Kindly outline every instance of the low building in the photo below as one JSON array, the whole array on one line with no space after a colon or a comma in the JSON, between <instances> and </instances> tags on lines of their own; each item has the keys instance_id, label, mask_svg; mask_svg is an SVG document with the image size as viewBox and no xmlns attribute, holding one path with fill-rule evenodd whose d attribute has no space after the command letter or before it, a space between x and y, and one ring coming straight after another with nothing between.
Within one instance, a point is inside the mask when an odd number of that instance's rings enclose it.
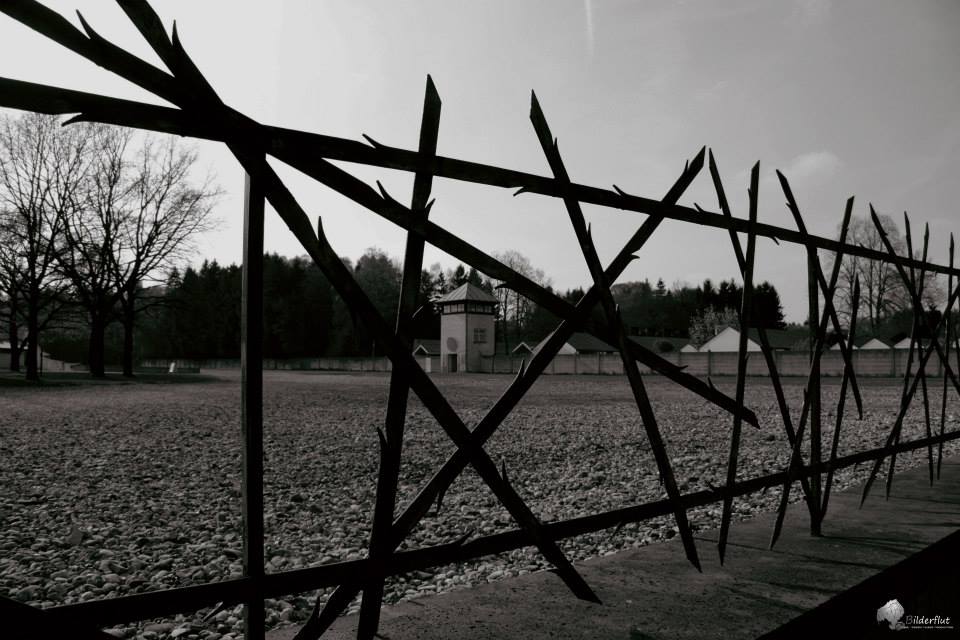
<instances>
[{"instance_id":1,"label":"low building","mask_svg":"<svg viewBox=\"0 0 960 640\"><path fill-rule=\"evenodd\" d=\"M590 354L603 353L616 353L618 350L614 347L590 334L583 332L575 332L570 337L558 351L558 355ZM549 339L549 335L536 345L535 352Z\"/></svg>"},{"instance_id":2,"label":"low building","mask_svg":"<svg viewBox=\"0 0 960 640\"><path fill-rule=\"evenodd\" d=\"M424 356L440 356L441 352L441 339L421 339L419 338L414 340L413 351L413 355Z\"/></svg>"},{"instance_id":3,"label":"low building","mask_svg":"<svg viewBox=\"0 0 960 640\"><path fill-rule=\"evenodd\" d=\"M877 337L866 337L854 340L855 348L862 350L877 350L890 349L891 345L882 339Z\"/></svg>"},{"instance_id":4,"label":"low building","mask_svg":"<svg viewBox=\"0 0 960 640\"><path fill-rule=\"evenodd\" d=\"M804 350L808 348L809 336L805 328L798 328L794 329L766 329L765 333L769 344L772 350L777 351ZM735 352L739 351L740 331L733 327L727 325L699 348L699 352ZM758 329L749 329L747 335L746 348L747 352L758 352L762 351Z\"/></svg>"}]
</instances>

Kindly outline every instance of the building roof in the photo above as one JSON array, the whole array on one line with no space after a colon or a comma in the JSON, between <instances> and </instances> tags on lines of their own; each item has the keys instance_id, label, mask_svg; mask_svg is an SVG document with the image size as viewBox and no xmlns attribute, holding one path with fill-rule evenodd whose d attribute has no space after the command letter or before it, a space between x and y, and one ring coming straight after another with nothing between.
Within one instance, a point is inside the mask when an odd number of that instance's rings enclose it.
<instances>
[{"instance_id":1,"label":"building roof","mask_svg":"<svg viewBox=\"0 0 960 640\"><path fill-rule=\"evenodd\" d=\"M579 353L615 352L617 349L605 342L587 333L581 332L574 332L566 342Z\"/></svg>"},{"instance_id":2,"label":"building roof","mask_svg":"<svg viewBox=\"0 0 960 640\"><path fill-rule=\"evenodd\" d=\"M419 352L428 355L436 355L441 353L441 339L415 339L413 347L413 352L415 353Z\"/></svg>"},{"instance_id":3,"label":"building roof","mask_svg":"<svg viewBox=\"0 0 960 640\"><path fill-rule=\"evenodd\" d=\"M765 331L769 345L774 350L804 350L808 348L809 335L804 327L787 329L766 329ZM706 347L712 343L722 334L728 331L738 336L739 330L729 325L722 325L716 334L704 343L699 350L715 350ZM761 342L758 329L752 328L747 331L747 339L754 344L757 350L760 350ZM736 351L733 347L730 351Z\"/></svg>"},{"instance_id":4,"label":"building roof","mask_svg":"<svg viewBox=\"0 0 960 640\"><path fill-rule=\"evenodd\" d=\"M496 297L485 291L472 283L464 283L463 285L441 297L436 302L440 304L469 301L491 303L496 304L498 301Z\"/></svg>"},{"instance_id":5,"label":"building roof","mask_svg":"<svg viewBox=\"0 0 960 640\"><path fill-rule=\"evenodd\" d=\"M679 351L685 346L690 344L690 340L686 338L682 338L662 336L629 336L630 340L656 353L663 353Z\"/></svg>"},{"instance_id":6,"label":"building roof","mask_svg":"<svg viewBox=\"0 0 960 640\"><path fill-rule=\"evenodd\" d=\"M529 345L524 341L522 341L511 350L511 354L522 353L533 353L534 348Z\"/></svg>"},{"instance_id":7,"label":"building roof","mask_svg":"<svg viewBox=\"0 0 960 640\"><path fill-rule=\"evenodd\" d=\"M766 329L765 333L771 348L775 350L798 350L807 348L809 338L809 334L805 328L798 329ZM748 338L758 344L761 344L759 333L757 329L752 328L748 330Z\"/></svg>"}]
</instances>

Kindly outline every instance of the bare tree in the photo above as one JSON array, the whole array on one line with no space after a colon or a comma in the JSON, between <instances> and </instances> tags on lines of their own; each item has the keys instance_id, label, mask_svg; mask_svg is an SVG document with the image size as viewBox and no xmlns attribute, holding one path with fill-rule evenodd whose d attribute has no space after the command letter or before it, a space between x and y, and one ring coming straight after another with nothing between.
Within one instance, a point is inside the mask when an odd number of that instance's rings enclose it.
<instances>
[{"instance_id":1,"label":"bare tree","mask_svg":"<svg viewBox=\"0 0 960 640\"><path fill-rule=\"evenodd\" d=\"M909 296L895 266L889 263L855 256L843 256L836 293L837 308L845 324L849 325L854 283L859 276L861 291L860 309L866 314L870 332L876 332L884 319L909 306ZM867 217L852 217L850 223L847 242L885 253L885 246L871 219ZM895 221L887 215L880 215L880 220L896 252L901 255L907 255L906 244Z\"/></svg>"},{"instance_id":2,"label":"bare tree","mask_svg":"<svg viewBox=\"0 0 960 640\"><path fill-rule=\"evenodd\" d=\"M219 193L209 178L197 187L190 179L197 157L195 150L184 146L173 137L138 137L132 130L104 125L83 125L91 142L89 171L80 205L69 212L64 221L64 236L68 249L59 260L63 273L71 280L77 299L88 315L90 333L89 360L91 374L96 378L105 375L105 337L108 324L119 315L124 335L122 363L124 376L133 376L135 323L139 312L160 298L143 296L145 285L162 280L163 271L193 250L192 236L211 227L211 209Z\"/></svg>"},{"instance_id":3,"label":"bare tree","mask_svg":"<svg viewBox=\"0 0 960 640\"><path fill-rule=\"evenodd\" d=\"M113 259L113 266L124 331L123 356L123 375L133 376L135 322L138 314L144 307L144 283L160 283L164 271L194 251L193 239L197 234L212 228L215 222L211 211L221 194L209 174L202 182L193 183L192 176L198 156L195 148L183 146L173 135L161 138L147 137L136 153L130 190L124 215L120 221Z\"/></svg>"},{"instance_id":4,"label":"bare tree","mask_svg":"<svg viewBox=\"0 0 960 640\"><path fill-rule=\"evenodd\" d=\"M59 253L63 248L62 235L64 214L76 205L78 192L85 173L85 141L78 129L62 129L56 117L38 114L26 114L17 118L6 116L0 122L0 200L3 219L2 225L7 231L10 244L3 262L10 267L17 308L22 304L26 321L26 378L38 380L39 336L63 305L66 284L55 268Z\"/></svg>"},{"instance_id":5,"label":"bare tree","mask_svg":"<svg viewBox=\"0 0 960 640\"><path fill-rule=\"evenodd\" d=\"M495 294L498 299L498 309L502 319L503 335L504 341L509 351L509 326L513 324L513 332L516 344L520 341L527 321L530 317L534 309L534 304L518 292L502 286L500 282L495 281ZM515 250L509 250L494 254L495 258L515 271L544 287L548 286L552 283L542 270L534 267L527 257Z\"/></svg>"},{"instance_id":6,"label":"bare tree","mask_svg":"<svg viewBox=\"0 0 960 640\"><path fill-rule=\"evenodd\" d=\"M13 232L13 222L15 218L11 212L0 212L0 319L6 328L10 351L9 370L15 372L20 372L20 359L19 320L22 313L21 308L21 299L18 256L16 251L17 246Z\"/></svg>"},{"instance_id":7,"label":"bare tree","mask_svg":"<svg viewBox=\"0 0 960 640\"><path fill-rule=\"evenodd\" d=\"M58 269L71 283L73 296L86 313L89 328L88 359L89 370L93 377L103 377L105 373L105 342L106 330L113 317L119 294L115 277L114 254L121 242L120 229L126 213L125 208L132 186L124 156L132 140L132 131L109 126L84 123L76 126L78 131L87 141L88 159L86 176L74 207L65 210L62 223L65 250L58 253Z\"/></svg>"},{"instance_id":8,"label":"bare tree","mask_svg":"<svg viewBox=\"0 0 960 640\"><path fill-rule=\"evenodd\" d=\"M709 305L701 313L691 316L689 329L690 341L698 349L715 336L724 328L728 326L740 330L739 313L735 308L725 307L719 310Z\"/></svg>"}]
</instances>

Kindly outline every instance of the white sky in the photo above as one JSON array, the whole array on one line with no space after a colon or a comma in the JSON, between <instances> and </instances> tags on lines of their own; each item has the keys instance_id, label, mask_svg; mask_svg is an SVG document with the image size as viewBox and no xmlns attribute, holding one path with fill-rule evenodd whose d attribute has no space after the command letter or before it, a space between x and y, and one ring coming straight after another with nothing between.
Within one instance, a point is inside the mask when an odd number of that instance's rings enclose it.
<instances>
[{"instance_id":1,"label":"white sky","mask_svg":"<svg viewBox=\"0 0 960 640\"><path fill-rule=\"evenodd\" d=\"M771 171L787 173L811 232L833 236L847 196L857 195L855 214L865 215L868 201L897 218L906 209L916 225L931 223L932 259L945 262L949 232L960 232L956 205L960 193L954 163L960 143L960 3L949 1L642 2L599 0L361 2L354 0L252 2L248 0L153 0L166 24L175 19L186 48L227 103L261 122L359 139L363 132L385 144L416 148L426 74L432 74L443 102L438 151L442 154L544 174L550 173L528 119L530 90L536 90L573 180L607 188L611 183L638 195L660 198L702 144L714 148L736 216L746 216L747 171L761 160L760 220L794 228ZM562 289L590 284L562 203L530 194L514 198L508 190L436 181L433 219L489 252L512 248L523 252ZM0 14L0 75L126 98L156 100ZM696 282L735 276L737 267L726 232L666 222L622 278ZM374 245L400 258L404 233L294 171L280 171L310 214L324 216L324 227L338 253L355 258ZM242 171L223 145L201 142L201 162L214 170L227 194L219 207L220 229L202 239L200 256L228 263L241 259ZM781 293L788 319L801 321L806 307L803 251L759 242L757 278L770 280ZM49 0L46 4L76 22L72 11L77 8L102 35L158 64L117 5L103 0ZM644 216L586 207L602 259L608 262ZM394 197L409 203L413 175L348 165L369 184L380 178ZM275 214L268 219L266 249L288 255L303 253ZM704 171L682 202L717 209L708 173ZM425 262L455 266L454 259L430 249Z\"/></svg>"}]
</instances>

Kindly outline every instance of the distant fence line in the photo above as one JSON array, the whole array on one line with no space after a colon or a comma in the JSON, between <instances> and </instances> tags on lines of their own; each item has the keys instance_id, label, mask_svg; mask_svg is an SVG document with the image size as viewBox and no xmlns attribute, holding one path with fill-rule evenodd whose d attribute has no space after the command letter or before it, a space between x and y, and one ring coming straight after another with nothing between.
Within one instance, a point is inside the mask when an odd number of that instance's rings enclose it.
<instances>
[{"instance_id":1,"label":"distant fence line","mask_svg":"<svg viewBox=\"0 0 960 640\"><path fill-rule=\"evenodd\" d=\"M263 359L264 370L318 370L358 372L391 372L391 361L385 357L323 357L311 358ZM624 375L622 359L617 353L596 353L592 354L560 354L555 356L543 373L558 375ZM689 374L700 376L737 376L738 356L737 352L699 352L687 353L678 351L659 355L665 360L684 369ZM872 377L902 377L907 365L908 350L902 349L852 351L852 360L856 375ZM170 364L175 362L178 369L240 369L240 359L151 359L142 361L141 367L168 369ZM779 374L783 376L807 376L810 369L809 354L801 351L775 351L774 356ZM511 374L517 373L524 359L518 356L499 355L483 357L480 373ZM822 353L820 361L821 376L843 376L844 360L839 350ZM770 374L760 352L747 360L746 375L764 377ZM427 373L440 372L440 356L417 356L417 361ZM927 376L943 376L943 363L938 360L930 363ZM960 369L960 356L954 351L951 355L951 364L955 371ZM638 367L643 375L659 375L641 363Z\"/></svg>"}]
</instances>

